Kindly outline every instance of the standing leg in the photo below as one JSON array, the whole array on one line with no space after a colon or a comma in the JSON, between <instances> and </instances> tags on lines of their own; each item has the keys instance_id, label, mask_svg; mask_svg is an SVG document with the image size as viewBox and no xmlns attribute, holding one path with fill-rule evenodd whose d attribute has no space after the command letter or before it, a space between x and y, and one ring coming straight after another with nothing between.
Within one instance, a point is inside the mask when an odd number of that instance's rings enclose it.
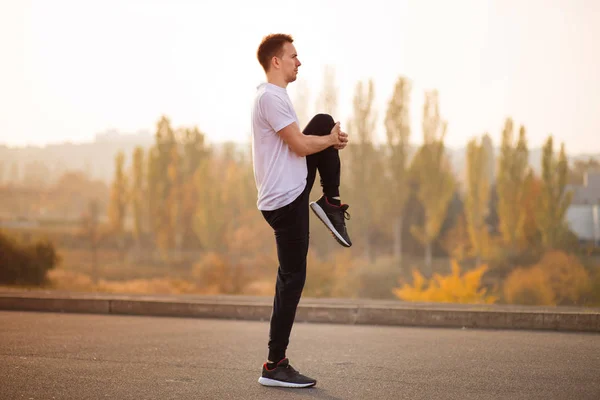
<instances>
[{"instance_id":1,"label":"standing leg","mask_svg":"<svg viewBox=\"0 0 600 400\"><path fill-rule=\"evenodd\" d=\"M308 200L316 172L309 167L307 185L299 197L290 204L274 211L262 211L264 217L274 230L276 241L278 259L279 263L272 314L270 324L268 361L276 363L286 357L286 350L289 343L289 339L297 308L303 289L306 277L306 261L309 244L309 221Z\"/></svg>"},{"instance_id":2,"label":"standing leg","mask_svg":"<svg viewBox=\"0 0 600 400\"><path fill-rule=\"evenodd\" d=\"M263 211L264 217L273 228L275 233L279 263L273 307L270 324L268 362L264 364L259 382L263 385L269 386L308 387L316 384L316 380L301 374L290 367L289 361L286 356L286 352L299 301L304 287L306 276L306 260L308 249L308 197L311 185L307 185L302 194L290 204L274 211Z\"/></svg>"}]
</instances>

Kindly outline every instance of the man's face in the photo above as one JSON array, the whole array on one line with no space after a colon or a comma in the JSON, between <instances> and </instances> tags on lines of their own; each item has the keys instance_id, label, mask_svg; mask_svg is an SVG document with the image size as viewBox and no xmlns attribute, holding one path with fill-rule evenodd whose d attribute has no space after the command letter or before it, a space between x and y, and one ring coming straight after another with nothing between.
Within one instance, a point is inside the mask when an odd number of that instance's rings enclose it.
<instances>
[{"instance_id":1,"label":"man's face","mask_svg":"<svg viewBox=\"0 0 600 400\"><path fill-rule=\"evenodd\" d=\"M290 83L295 81L298 73L298 68L301 64L297 56L296 49L292 43L286 42L283 47L283 54L280 60L281 70L286 82Z\"/></svg>"}]
</instances>

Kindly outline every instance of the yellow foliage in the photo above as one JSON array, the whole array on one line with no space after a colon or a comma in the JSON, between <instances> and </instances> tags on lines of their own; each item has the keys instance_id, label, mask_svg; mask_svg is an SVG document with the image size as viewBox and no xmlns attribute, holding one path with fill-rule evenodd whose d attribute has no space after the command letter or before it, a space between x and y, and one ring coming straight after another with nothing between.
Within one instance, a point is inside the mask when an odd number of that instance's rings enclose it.
<instances>
[{"instance_id":1,"label":"yellow foliage","mask_svg":"<svg viewBox=\"0 0 600 400\"><path fill-rule=\"evenodd\" d=\"M504 284L504 296L506 301L511 304L534 305L555 305L555 298L554 293L549 284L547 276L541 268L537 267L527 269L519 268L513 271L507 278Z\"/></svg>"},{"instance_id":2,"label":"yellow foliage","mask_svg":"<svg viewBox=\"0 0 600 400\"><path fill-rule=\"evenodd\" d=\"M303 296L310 297L348 297L353 293L353 288L348 276L353 267L353 262L351 253L346 251L339 251L335 252L326 259L321 259L311 248L307 255L307 278L303 293Z\"/></svg>"},{"instance_id":3,"label":"yellow foliage","mask_svg":"<svg viewBox=\"0 0 600 400\"><path fill-rule=\"evenodd\" d=\"M393 290L394 294L400 299L408 301L423 301L453 303L488 304L494 303L497 299L493 296L487 294L487 289L481 287L481 278L483 274L487 269L487 265L482 265L461 275L461 269L457 261L452 260L452 270L451 274L444 276L436 273L429 282L417 271L413 269L413 285L405 284L401 287Z\"/></svg>"},{"instance_id":4,"label":"yellow foliage","mask_svg":"<svg viewBox=\"0 0 600 400\"><path fill-rule=\"evenodd\" d=\"M196 280L197 286L210 293L229 294L238 294L243 292L245 286L257 278L253 272L253 266L251 260L240 259L232 256L214 252L208 252L193 267L192 274Z\"/></svg>"},{"instance_id":5,"label":"yellow foliage","mask_svg":"<svg viewBox=\"0 0 600 400\"><path fill-rule=\"evenodd\" d=\"M577 257L560 251L548 251L538 263L529 269L517 269L510 274L504 284L504 295L507 302L517 304L550 305L576 304L590 291L591 283L589 275Z\"/></svg>"},{"instance_id":6,"label":"yellow foliage","mask_svg":"<svg viewBox=\"0 0 600 400\"><path fill-rule=\"evenodd\" d=\"M550 285L555 294L556 298L557 304L572 304L577 302L582 295L586 294L590 287L591 280L587 272L577 257L577 256L560 251L551 251L546 253L538 265L546 274Z\"/></svg>"}]
</instances>

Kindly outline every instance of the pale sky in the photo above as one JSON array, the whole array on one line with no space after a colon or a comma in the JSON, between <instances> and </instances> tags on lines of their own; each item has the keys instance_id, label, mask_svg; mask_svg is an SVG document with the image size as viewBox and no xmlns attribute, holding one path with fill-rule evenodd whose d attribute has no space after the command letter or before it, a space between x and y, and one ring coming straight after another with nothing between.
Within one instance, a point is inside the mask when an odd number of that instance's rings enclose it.
<instances>
[{"instance_id":1,"label":"pale sky","mask_svg":"<svg viewBox=\"0 0 600 400\"><path fill-rule=\"evenodd\" d=\"M197 125L211 141L248 140L251 104L255 88L265 77L254 55L261 38L270 32L292 33L301 63L299 77L309 85L311 112L321 89L324 65L332 65L336 68L340 115L334 117L347 127L356 83L373 77L380 125L376 135L384 137L382 123L387 102L399 74L412 79L412 142L421 142L420 122L424 89L439 89L441 113L448 122L447 145L454 147L464 146L471 137L488 132L499 146L504 117L512 116L516 123L526 125L530 147L540 147L549 134L566 143L568 153L600 152L600 1L592 0L439 0L299 1L101 0L0 0L0 143L16 145L91 141L95 134L112 128L128 134L143 129L153 130L162 113L170 117L175 127ZM287 87L294 100L296 82Z\"/></svg>"}]
</instances>

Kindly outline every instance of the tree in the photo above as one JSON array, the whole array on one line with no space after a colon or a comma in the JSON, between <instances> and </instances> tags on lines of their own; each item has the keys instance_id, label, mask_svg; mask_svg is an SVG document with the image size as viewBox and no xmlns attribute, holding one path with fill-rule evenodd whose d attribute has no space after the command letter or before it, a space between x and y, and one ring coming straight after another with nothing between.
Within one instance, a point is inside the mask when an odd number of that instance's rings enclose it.
<instances>
[{"instance_id":1,"label":"tree","mask_svg":"<svg viewBox=\"0 0 600 400\"><path fill-rule=\"evenodd\" d=\"M294 109L297 115L300 124L301 130L309 121L309 101L310 93L309 88L307 82L302 79L299 79L295 87L296 90L294 98Z\"/></svg>"},{"instance_id":2,"label":"tree","mask_svg":"<svg viewBox=\"0 0 600 400\"><path fill-rule=\"evenodd\" d=\"M169 232L168 248L174 248L177 252L181 251L183 242L182 229L182 220L183 192L182 159L177 145L170 147L170 158L168 168L168 173L169 191L167 194L167 198L165 210L167 222L165 232Z\"/></svg>"},{"instance_id":3,"label":"tree","mask_svg":"<svg viewBox=\"0 0 600 400\"><path fill-rule=\"evenodd\" d=\"M478 144L476 138L468 142L467 151L467 188L465 213L471 245L475 254L477 265L485 257L488 243L488 230L485 221L488 214L489 197L490 192L489 185L489 172L486 167L489 156L483 143Z\"/></svg>"},{"instance_id":4,"label":"tree","mask_svg":"<svg viewBox=\"0 0 600 400\"><path fill-rule=\"evenodd\" d=\"M362 232L366 259L373 261L375 256L372 247L370 238L372 223L372 213L369 201L373 187L371 179L376 173L373 169L374 150L373 145L373 140L376 118L373 106L374 94L374 83L370 79L367 84L357 82L353 104L353 114L349 124L348 133L353 139L346 150L349 161L346 170L348 174L350 196L355 205L356 209L360 211L353 226Z\"/></svg>"},{"instance_id":5,"label":"tree","mask_svg":"<svg viewBox=\"0 0 600 400\"><path fill-rule=\"evenodd\" d=\"M128 186L124 163L125 163L125 158L124 154L121 150L115 157L115 174L113 182L111 186L111 190L108 214L110 226L110 230L112 234L116 235L118 241L121 254L121 259L123 262L124 256L124 245L125 223L128 200Z\"/></svg>"},{"instance_id":6,"label":"tree","mask_svg":"<svg viewBox=\"0 0 600 400\"><path fill-rule=\"evenodd\" d=\"M144 148L137 146L134 151L130 175L131 175L131 201L133 221L133 234L138 250L141 248L141 242L144 231L144 217L146 210L145 203L145 199L147 195L146 188L144 180L145 176L144 159Z\"/></svg>"},{"instance_id":7,"label":"tree","mask_svg":"<svg viewBox=\"0 0 600 400\"><path fill-rule=\"evenodd\" d=\"M176 152L177 143L175 137L170 121L166 116L162 116L158 122L155 137L155 144L152 153L151 163L149 171L152 181L149 181L149 189L151 184L154 197L151 205L154 233L154 237L157 247L166 255L174 246L175 233L173 231L172 217L174 204L172 197L173 193L172 187L173 183L171 178L174 172L173 160L177 157Z\"/></svg>"},{"instance_id":8,"label":"tree","mask_svg":"<svg viewBox=\"0 0 600 400\"><path fill-rule=\"evenodd\" d=\"M159 223L158 212L160 204L159 197L159 191L160 177L158 167L158 159L157 155L158 151L155 146L149 149L147 157L147 174L146 176L147 182L146 186L147 190L147 209L148 211L146 215L147 219L146 223L149 229L149 233L153 242L156 242L156 233L160 227Z\"/></svg>"},{"instance_id":9,"label":"tree","mask_svg":"<svg viewBox=\"0 0 600 400\"><path fill-rule=\"evenodd\" d=\"M498 196L498 207L499 227L504 241L511 251L516 251L518 242L524 235L523 229L526 215L523 208L523 200L525 193L528 171L528 151L524 126L520 127L518 143L513 146L513 121L509 117L505 123L499 160L498 176L496 188Z\"/></svg>"},{"instance_id":10,"label":"tree","mask_svg":"<svg viewBox=\"0 0 600 400\"><path fill-rule=\"evenodd\" d=\"M415 156L411 165L411 172L417 183L417 198L423 206L425 215L424 226L411 226L411 233L425 246L425 266L431 272L432 258L432 244L437 238L447 214L447 210L454 193L455 181L449 161L445 154L444 139L446 131L446 123L442 121L440 116L437 91L425 92L425 97L423 117L423 143Z\"/></svg>"},{"instance_id":11,"label":"tree","mask_svg":"<svg viewBox=\"0 0 600 400\"><path fill-rule=\"evenodd\" d=\"M568 176L568 164L563 143L558 157L554 157L553 146L553 137L549 136L543 148L542 169L542 178L541 201L539 201L536 215L536 219L541 232L542 244L546 249L554 249L559 245L564 234L567 230L564 217L572 199L572 192L566 192L566 187Z\"/></svg>"},{"instance_id":12,"label":"tree","mask_svg":"<svg viewBox=\"0 0 600 400\"><path fill-rule=\"evenodd\" d=\"M196 185L198 180L197 177L200 172L202 166L209 161L210 152L205 142L205 135L196 127L185 130L183 141L183 154L182 187L183 193L181 215L181 233L183 236L183 247L197 245L197 236L194 231L194 220L199 206L199 189ZM207 190L207 187L203 187L202 190Z\"/></svg>"},{"instance_id":13,"label":"tree","mask_svg":"<svg viewBox=\"0 0 600 400\"><path fill-rule=\"evenodd\" d=\"M101 239L101 234L99 224L100 207L99 203L95 198L89 201L87 212L82 216L81 223L81 235L88 241L92 259L92 272L91 274L93 283L97 284L99 276L98 271L97 252L99 243Z\"/></svg>"},{"instance_id":14,"label":"tree","mask_svg":"<svg viewBox=\"0 0 600 400\"><path fill-rule=\"evenodd\" d=\"M540 210L540 200L542 188L542 184L541 179L534 175L533 171L530 169L524 181L521 208L523 216L522 231L520 239L521 246L526 249L529 254L539 254L541 241L541 231L539 227L537 216Z\"/></svg>"},{"instance_id":15,"label":"tree","mask_svg":"<svg viewBox=\"0 0 600 400\"><path fill-rule=\"evenodd\" d=\"M385 122L389 154L386 161L386 169L389 173L390 185L388 189L388 199L390 203L389 212L390 221L393 225L394 239L394 256L402 266L402 232L404 209L409 197L408 160L410 129L410 123L409 110L411 85L407 78L398 77L393 95L389 102Z\"/></svg>"},{"instance_id":16,"label":"tree","mask_svg":"<svg viewBox=\"0 0 600 400\"><path fill-rule=\"evenodd\" d=\"M484 149L486 156L485 166L487 179L490 186L491 187L495 181L495 157L493 143L491 136L487 132L482 136L481 145Z\"/></svg>"},{"instance_id":17,"label":"tree","mask_svg":"<svg viewBox=\"0 0 600 400\"><path fill-rule=\"evenodd\" d=\"M317 113L326 113L336 118L338 103L338 97L337 88L335 84L335 68L327 64L324 69L323 84L322 90L317 101L316 109Z\"/></svg>"}]
</instances>

